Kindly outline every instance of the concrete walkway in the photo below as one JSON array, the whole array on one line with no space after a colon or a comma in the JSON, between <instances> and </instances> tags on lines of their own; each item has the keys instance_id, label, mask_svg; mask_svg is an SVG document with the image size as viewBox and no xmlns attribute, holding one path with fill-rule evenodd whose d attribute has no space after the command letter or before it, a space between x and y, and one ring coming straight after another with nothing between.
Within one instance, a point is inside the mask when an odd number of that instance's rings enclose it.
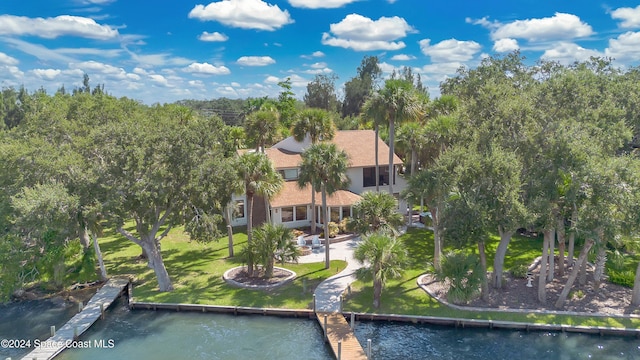
<instances>
[{"instance_id":1,"label":"concrete walkway","mask_svg":"<svg viewBox=\"0 0 640 360\"><path fill-rule=\"evenodd\" d=\"M340 311L340 297L344 291L355 279L355 271L363 266L358 261L353 258L353 253L360 240L360 236L343 242L330 244L330 260L343 260L347 261L347 267L339 273L329 278L316 287L315 291L316 305L316 312L322 312L331 313ZM298 262L303 263L325 262L325 256L324 246L312 250L312 254L300 257Z\"/></svg>"}]
</instances>

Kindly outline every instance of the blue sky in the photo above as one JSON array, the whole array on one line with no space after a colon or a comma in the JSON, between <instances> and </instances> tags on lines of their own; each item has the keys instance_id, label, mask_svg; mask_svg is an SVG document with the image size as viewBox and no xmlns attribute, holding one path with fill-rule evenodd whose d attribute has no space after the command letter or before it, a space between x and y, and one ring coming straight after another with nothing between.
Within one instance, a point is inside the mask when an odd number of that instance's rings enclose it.
<instances>
[{"instance_id":1,"label":"blue sky","mask_svg":"<svg viewBox=\"0 0 640 360\"><path fill-rule=\"evenodd\" d=\"M340 92L344 83L356 74L356 69L365 55L378 55L386 77L394 69L409 66L422 76L432 95L437 96L439 83L461 66L474 67L486 56L520 49L531 63L542 58L566 64L594 56L612 57L616 66L627 67L640 65L640 6L637 1L511 0L465 1L393 0L226 0L203 2L185 0L158 2L126 0L6 0L0 3L0 86L54 91L63 85L68 89L81 85L83 72L88 74L93 85L104 84L108 93L140 100L148 104L186 99L206 99L222 97L276 96L280 89L276 83L289 77L299 98L305 93L306 85L317 73L337 75L336 86Z\"/></svg>"}]
</instances>

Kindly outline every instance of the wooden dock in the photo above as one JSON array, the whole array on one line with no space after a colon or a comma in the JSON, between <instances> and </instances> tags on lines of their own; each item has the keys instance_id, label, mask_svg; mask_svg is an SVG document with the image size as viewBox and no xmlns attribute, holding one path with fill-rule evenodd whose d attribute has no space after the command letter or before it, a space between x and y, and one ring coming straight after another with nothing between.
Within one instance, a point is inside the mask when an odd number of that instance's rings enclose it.
<instances>
[{"instance_id":1,"label":"wooden dock","mask_svg":"<svg viewBox=\"0 0 640 360\"><path fill-rule=\"evenodd\" d=\"M22 358L24 360L48 360L53 358L69 346L79 336L89 329L101 316L101 310L106 310L125 290L130 281L126 279L111 279L105 283L84 307L83 310L70 319L63 327L56 331L55 335L39 343L34 350Z\"/></svg>"},{"instance_id":2,"label":"wooden dock","mask_svg":"<svg viewBox=\"0 0 640 360\"><path fill-rule=\"evenodd\" d=\"M342 314L340 313L317 313L317 318L322 328L327 334L327 339L332 349L336 359L353 360L362 359L366 360L367 358L366 354L363 348L356 338L354 333ZM324 320L326 315L327 319L327 329L325 330Z\"/></svg>"}]
</instances>

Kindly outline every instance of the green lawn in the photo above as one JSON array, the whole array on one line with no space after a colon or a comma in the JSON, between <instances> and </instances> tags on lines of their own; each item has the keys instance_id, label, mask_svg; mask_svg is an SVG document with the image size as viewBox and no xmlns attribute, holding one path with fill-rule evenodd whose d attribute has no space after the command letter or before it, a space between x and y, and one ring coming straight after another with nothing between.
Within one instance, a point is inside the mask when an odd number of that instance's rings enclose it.
<instances>
[{"instance_id":1,"label":"green lawn","mask_svg":"<svg viewBox=\"0 0 640 360\"><path fill-rule=\"evenodd\" d=\"M410 229L400 238L404 242L409 252L411 260L410 266L401 279L389 281L382 294L381 305L380 309L374 309L372 305L373 296L371 283L356 281L352 286L352 296L346 299L344 310L367 313L396 314L461 318L511 321L536 323L596 326L625 327L640 328L640 320L633 320L592 317L581 317L553 315L525 314L502 312L476 312L455 310L441 304L426 294L417 284L417 278L424 273L428 262L432 260L433 248L433 236L431 231L419 229ZM529 263L540 254L542 239L517 236L512 239L505 263L505 269L522 262ZM494 237L487 245L488 261L490 265L493 261L492 255L500 239Z\"/></svg>"},{"instance_id":2,"label":"green lawn","mask_svg":"<svg viewBox=\"0 0 640 360\"><path fill-rule=\"evenodd\" d=\"M242 264L238 258L228 258L227 240L225 236L217 242L206 244L190 241L181 227L171 231L162 242L163 259L176 289L172 292L164 293L158 291L155 275L146 265L145 261L135 260L140 253L140 247L114 233L107 233L100 241L109 275L128 275L134 279L134 296L136 301L151 302L185 303L219 305L300 309L312 309L312 295L315 288L320 282L342 270L347 264L343 261L332 261L330 270L324 270L324 263L304 264L288 264L284 267L296 272L298 276L292 283L271 291L241 289L226 284L221 277L226 270ZM640 328L640 320L627 320L593 317L577 317L550 315L520 314L500 312L475 312L454 310L440 304L417 286L417 278L424 273L428 263L432 260L433 238L431 231L411 228L402 238L410 254L410 266L401 279L390 281L384 290L380 310L372 307L372 284L358 281L352 285L352 295L346 299L344 310L368 313L396 314L513 321L536 323ZM541 239L516 236L512 241L505 262L505 270L518 263L529 263L540 253ZM237 228L234 237L236 255L246 242L246 230ZM493 263L492 255L500 239L495 237L487 244L488 264Z\"/></svg>"},{"instance_id":3,"label":"green lawn","mask_svg":"<svg viewBox=\"0 0 640 360\"><path fill-rule=\"evenodd\" d=\"M158 292L155 273L146 266L146 262L135 259L141 252L140 247L113 232L106 235L100 242L105 259L105 263L109 275L130 275L134 280L134 297L136 301L151 302L185 303L219 305L303 309L312 308L313 291L320 282L344 268L347 264L343 261L332 261L330 270L324 270L324 262L311 264L288 264L284 267L297 273L297 278L291 283L271 291L241 289L226 284L222 278L223 273L230 268L243 265L238 258L228 258L227 238L223 237L217 242L206 244L190 241L182 228L171 230L167 237L162 240L162 252L164 261L175 288L173 292ZM247 239L246 232L242 229L234 235L234 250L237 255Z\"/></svg>"}]
</instances>

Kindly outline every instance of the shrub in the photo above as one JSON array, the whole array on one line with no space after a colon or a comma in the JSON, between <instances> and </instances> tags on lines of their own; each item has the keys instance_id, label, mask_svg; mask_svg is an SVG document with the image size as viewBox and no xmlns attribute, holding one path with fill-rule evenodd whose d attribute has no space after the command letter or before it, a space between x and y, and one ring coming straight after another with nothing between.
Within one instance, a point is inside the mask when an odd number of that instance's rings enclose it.
<instances>
[{"instance_id":1,"label":"shrub","mask_svg":"<svg viewBox=\"0 0 640 360\"><path fill-rule=\"evenodd\" d=\"M329 237L332 238L338 235L339 231L339 225L336 223L331 221L331 222L328 223L329 233Z\"/></svg>"},{"instance_id":2,"label":"shrub","mask_svg":"<svg viewBox=\"0 0 640 360\"><path fill-rule=\"evenodd\" d=\"M584 298L585 295L583 291L581 290L575 290L577 291L572 291L569 296L570 299L573 299L578 300Z\"/></svg>"},{"instance_id":3,"label":"shrub","mask_svg":"<svg viewBox=\"0 0 640 360\"><path fill-rule=\"evenodd\" d=\"M635 275L633 271L622 271L608 270L609 281L612 283L624 286L629 288L633 288L634 284Z\"/></svg>"},{"instance_id":4,"label":"shrub","mask_svg":"<svg viewBox=\"0 0 640 360\"><path fill-rule=\"evenodd\" d=\"M482 276L486 276L483 272L478 256L474 254L468 254L459 251L446 253L443 258L440 271L435 274L437 279L441 281L448 280L451 285L447 294L448 300L455 304L464 304L475 298L479 293Z\"/></svg>"},{"instance_id":5,"label":"shrub","mask_svg":"<svg viewBox=\"0 0 640 360\"><path fill-rule=\"evenodd\" d=\"M511 275L516 278L527 278L528 268L525 264L519 263L520 264L515 264L510 270Z\"/></svg>"},{"instance_id":6,"label":"shrub","mask_svg":"<svg viewBox=\"0 0 640 360\"><path fill-rule=\"evenodd\" d=\"M349 223L349 218L346 217L341 220L338 225L339 227L339 232L342 233L346 233L348 232L347 225L348 221Z\"/></svg>"}]
</instances>

